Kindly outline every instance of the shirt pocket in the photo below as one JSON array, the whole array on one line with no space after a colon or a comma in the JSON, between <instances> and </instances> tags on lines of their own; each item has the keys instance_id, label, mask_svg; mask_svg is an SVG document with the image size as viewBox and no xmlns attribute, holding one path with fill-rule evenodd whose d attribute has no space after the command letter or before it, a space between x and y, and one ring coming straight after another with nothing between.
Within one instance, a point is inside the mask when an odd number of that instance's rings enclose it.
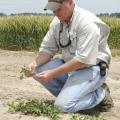
<instances>
[{"instance_id":1,"label":"shirt pocket","mask_svg":"<svg viewBox=\"0 0 120 120\"><path fill-rule=\"evenodd\" d=\"M70 32L69 35L70 35L71 45L70 44L69 49L71 54L75 54L75 52L77 48L77 37L76 33L74 33Z\"/></svg>"}]
</instances>

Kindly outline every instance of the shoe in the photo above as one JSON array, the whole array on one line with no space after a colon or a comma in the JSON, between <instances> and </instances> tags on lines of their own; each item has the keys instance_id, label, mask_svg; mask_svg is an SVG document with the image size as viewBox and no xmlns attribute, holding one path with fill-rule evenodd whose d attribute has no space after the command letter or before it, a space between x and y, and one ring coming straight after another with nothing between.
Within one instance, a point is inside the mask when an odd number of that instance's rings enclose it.
<instances>
[{"instance_id":1,"label":"shoe","mask_svg":"<svg viewBox=\"0 0 120 120\"><path fill-rule=\"evenodd\" d=\"M110 111L110 110L114 105L113 101L110 95L110 91L109 88L105 82L102 86L105 90L105 96L102 102L96 106L100 112L106 112Z\"/></svg>"},{"instance_id":2,"label":"shoe","mask_svg":"<svg viewBox=\"0 0 120 120\"><path fill-rule=\"evenodd\" d=\"M100 112L99 110L98 112L98 108L97 110L95 107L90 109L85 110L81 110L77 112L81 114L93 116L94 115L95 116L99 116Z\"/></svg>"}]
</instances>

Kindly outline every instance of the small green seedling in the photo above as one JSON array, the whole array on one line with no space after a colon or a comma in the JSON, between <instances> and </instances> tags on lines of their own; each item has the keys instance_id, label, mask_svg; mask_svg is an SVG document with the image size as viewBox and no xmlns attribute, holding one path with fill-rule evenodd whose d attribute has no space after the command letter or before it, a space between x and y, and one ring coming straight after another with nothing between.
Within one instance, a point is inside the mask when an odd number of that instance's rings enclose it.
<instances>
[{"instance_id":1,"label":"small green seedling","mask_svg":"<svg viewBox=\"0 0 120 120\"><path fill-rule=\"evenodd\" d=\"M24 68L23 66L20 72L21 76L20 75L20 79L24 79L24 78L29 76L30 72L25 65Z\"/></svg>"}]
</instances>

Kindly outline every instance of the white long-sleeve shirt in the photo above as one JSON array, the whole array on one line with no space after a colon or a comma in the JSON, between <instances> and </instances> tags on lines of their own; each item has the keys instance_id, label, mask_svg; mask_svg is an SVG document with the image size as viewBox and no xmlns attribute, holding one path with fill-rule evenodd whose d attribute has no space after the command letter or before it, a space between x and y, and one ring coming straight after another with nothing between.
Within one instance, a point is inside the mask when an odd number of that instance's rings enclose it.
<instances>
[{"instance_id":1,"label":"white long-sleeve shirt","mask_svg":"<svg viewBox=\"0 0 120 120\"><path fill-rule=\"evenodd\" d=\"M92 13L79 7L75 5L74 11L69 23L63 23L63 25L62 34L61 32L59 36L60 26L60 22L58 18L56 17L55 16L52 22L51 22L49 30L44 38L40 48L39 51L43 51L53 55L59 51L63 52L62 53L62 56L65 62L66 61L73 59L75 59L82 63L93 65L97 64L98 62L102 60L108 63L108 65L111 61L111 53L107 43L108 35L109 37L110 29L108 25L107 25ZM68 46L64 48L61 48L59 44L59 40L64 46L68 41L70 37L71 42L72 43Z\"/></svg>"}]
</instances>

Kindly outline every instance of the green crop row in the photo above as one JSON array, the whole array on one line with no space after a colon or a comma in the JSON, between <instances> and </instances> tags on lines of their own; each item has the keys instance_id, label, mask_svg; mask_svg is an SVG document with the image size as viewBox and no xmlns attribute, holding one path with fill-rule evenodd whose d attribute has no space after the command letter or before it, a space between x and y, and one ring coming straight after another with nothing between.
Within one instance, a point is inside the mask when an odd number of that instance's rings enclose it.
<instances>
[{"instance_id":1,"label":"green crop row","mask_svg":"<svg viewBox=\"0 0 120 120\"><path fill-rule=\"evenodd\" d=\"M50 23L51 18L50 17L42 16L15 16L13 17L1 17L0 20L0 48L12 50L34 50L39 47L41 42L47 31Z\"/></svg>"},{"instance_id":2,"label":"green crop row","mask_svg":"<svg viewBox=\"0 0 120 120\"><path fill-rule=\"evenodd\" d=\"M34 50L38 49L49 27L49 25L52 19L52 17L48 16L34 16L30 15L32 16L16 16L0 17L0 48L11 50ZM119 49L120 47L120 19L116 18L102 17L100 18L111 27L111 31L108 42L110 47L110 48L114 49L115 48Z\"/></svg>"},{"instance_id":3,"label":"green crop row","mask_svg":"<svg viewBox=\"0 0 120 120\"><path fill-rule=\"evenodd\" d=\"M108 17L102 17L101 19L110 26L111 30L110 35L108 41L110 48L115 49L120 49L120 19L115 17L110 18Z\"/></svg>"}]
</instances>

